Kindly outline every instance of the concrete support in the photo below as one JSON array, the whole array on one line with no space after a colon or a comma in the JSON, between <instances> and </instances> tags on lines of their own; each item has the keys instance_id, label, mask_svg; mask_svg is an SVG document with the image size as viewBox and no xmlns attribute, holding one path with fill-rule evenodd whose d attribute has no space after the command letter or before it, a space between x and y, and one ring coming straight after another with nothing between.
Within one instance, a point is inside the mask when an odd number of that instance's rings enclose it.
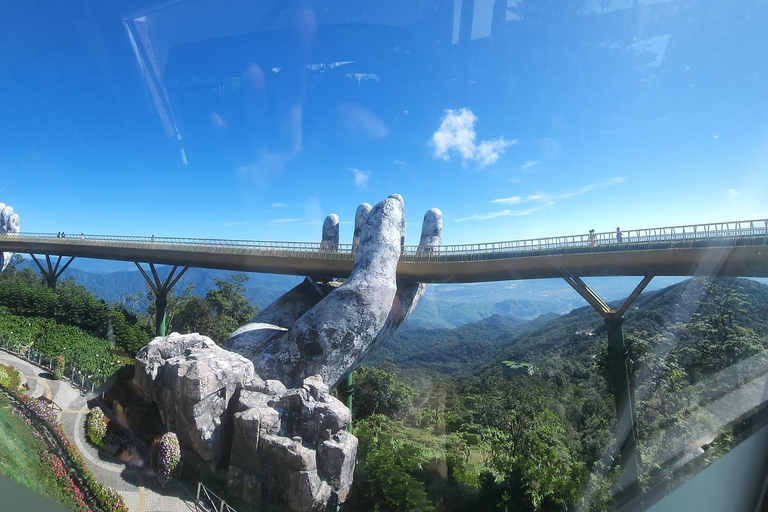
<instances>
[{"instance_id":1,"label":"concrete support","mask_svg":"<svg viewBox=\"0 0 768 512\"><path fill-rule=\"evenodd\" d=\"M347 406L351 414L353 403L352 405L353 392L354 390L351 372L342 383L338 386L338 390L339 400L343 402ZM352 430L352 422L347 426L347 430L351 432Z\"/></svg>"},{"instance_id":2,"label":"concrete support","mask_svg":"<svg viewBox=\"0 0 768 512\"><path fill-rule=\"evenodd\" d=\"M48 287L55 290L58 279L74 259L74 257L70 257L66 263L60 268L59 267L63 256L58 256L55 265L52 264L50 255L46 254L45 257L46 267L43 266L34 254L29 254L41 272L47 283Z\"/></svg>"},{"instance_id":3,"label":"concrete support","mask_svg":"<svg viewBox=\"0 0 768 512\"><path fill-rule=\"evenodd\" d=\"M627 351L624 338L623 327L623 319L620 315L605 320L608 336L608 351L609 369L616 410L617 422L615 431L619 447L621 474L619 481L620 488L629 490L638 487L638 473L639 459L637 451L636 420L634 398L631 388L631 382L627 366Z\"/></svg>"},{"instance_id":4,"label":"concrete support","mask_svg":"<svg viewBox=\"0 0 768 512\"><path fill-rule=\"evenodd\" d=\"M575 289L604 319L607 327L608 341L609 376L614 394L617 418L615 436L619 445L619 457L621 468L621 475L618 482L621 493L634 494L639 488L639 455L637 450L636 419L634 400L627 364L627 352L623 330L623 315L650 282L654 276L645 276L630 295L618 309L611 308L579 278L570 275L564 277L565 281Z\"/></svg>"},{"instance_id":5,"label":"concrete support","mask_svg":"<svg viewBox=\"0 0 768 512\"><path fill-rule=\"evenodd\" d=\"M166 336L167 308L167 299L168 293L190 267L185 267L177 274L178 266L173 266L165 280L161 280L157 272L153 263L149 263L152 279L138 262L134 262L155 295L156 311L156 336Z\"/></svg>"}]
</instances>

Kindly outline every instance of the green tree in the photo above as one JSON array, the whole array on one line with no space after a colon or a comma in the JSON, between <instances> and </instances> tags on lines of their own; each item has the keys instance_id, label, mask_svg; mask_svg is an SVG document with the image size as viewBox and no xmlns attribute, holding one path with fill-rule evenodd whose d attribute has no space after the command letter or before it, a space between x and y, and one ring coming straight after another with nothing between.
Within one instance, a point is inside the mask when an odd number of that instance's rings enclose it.
<instances>
[{"instance_id":1,"label":"green tree","mask_svg":"<svg viewBox=\"0 0 768 512\"><path fill-rule=\"evenodd\" d=\"M380 369L360 365L354 372L353 380L355 387L353 406L353 415L358 421L376 414L382 414L392 419L404 419L411 411L416 393L408 384L400 380L393 374Z\"/></svg>"},{"instance_id":2,"label":"green tree","mask_svg":"<svg viewBox=\"0 0 768 512\"><path fill-rule=\"evenodd\" d=\"M250 277L245 274L239 273L231 275L226 281L215 277L216 287L207 292L205 299L212 308L215 316L220 317L230 317L239 325L244 324L251 320L258 310L252 305L244 295L246 291L244 284Z\"/></svg>"},{"instance_id":3,"label":"green tree","mask_svg":"<svg viewBox=\"0 0 768 512\"><path fill-rule=\"evenodd\" d=\"M403 436L397 432L395 424L384 415L374 415L366 419L358 422L354 432L359 441L357 460L353 485L349 503L353 510L384 512L406 511L427 512L434 509L427 497L423 482L416 477L423 471L421 451L412 444L403 442Z\"/></svg>"}]
</instances>

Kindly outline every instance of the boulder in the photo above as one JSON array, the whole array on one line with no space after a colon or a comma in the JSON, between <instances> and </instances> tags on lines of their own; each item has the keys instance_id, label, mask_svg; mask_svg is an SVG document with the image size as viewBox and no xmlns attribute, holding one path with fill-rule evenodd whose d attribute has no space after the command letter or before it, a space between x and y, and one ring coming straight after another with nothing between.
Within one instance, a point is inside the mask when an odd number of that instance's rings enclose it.
<instances>
[{"instance_id":1,"label":"boulder","mask_svg":"<svg viewBox=\"0 0 768 512\"><path fill-rule=\"evenodd\" d=\"M304 380L300 388L289 389L280 395L269 395L262 393L243 392L240 397L238 411L235 415L232 454L228 477L229 491L240 497L255 502L266 500L285 504L289 509L299 511L323 509L330 503L339 505L346 499L351 485L358 440L345 430L351 419L350 413L342 403L330 395L327 387L319 376L311 376Z\"/></svg>"},{"instance_id":2,"label":"boulder","mask_svg":"<svg viewBox=\"0 0 768 512\"><path fill-rule=\"evenodd\" d=\"M169 430L176 433L181 443L191 448L204 460L216 465L227 452L229 441L225 439L230 415L227 411L232 398L238 396L244 387L252 390L267 389L266 384L255 373L251 362L239 355L220 348L211 339L196 333L184 335L174 333L166 337L157 337L140 351L136 357L134 381L147 397L158 404L164 422Z\"/></svg>"}]
</instances>

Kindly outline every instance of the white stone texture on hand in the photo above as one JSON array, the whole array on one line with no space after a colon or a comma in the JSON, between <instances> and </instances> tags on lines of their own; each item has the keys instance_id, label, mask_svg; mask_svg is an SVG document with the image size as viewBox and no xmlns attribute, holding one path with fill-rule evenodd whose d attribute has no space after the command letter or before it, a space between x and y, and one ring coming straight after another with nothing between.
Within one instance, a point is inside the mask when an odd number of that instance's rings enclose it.
<instances>
[{"instance_id":1,"label":"white stone texture on hand","mask_svg":"<svg viewBox=\"0 0 768 512\"><path fill-rule=\"evenodd\" d=\"M20 227L19 216L14 211L12 207L0 202L0 236L11 236L19 233L19 225ZM5 270L13 254L12 252L4 252L0 254L0 271Z\"/></svg>"},{"instance_id":2,"label":"white stone texture on hand","mask_svg":"<svg viewBox=\"0 0 768 512\"><path fill-rule=\"evenodd\" d=\"M394 194L372 208L365 202L356 211L353 244L355 259L351 275L343 284L325 296L309 279L297 286L265 309L250 323L236 330L226 341L223 346L253 361L256 372L264 378L280 380L290 387L309 375L319 375L333 388L354 369L371 350L383 343L411 313L425 290L425 285L415 282L398 282L396 276L397 263L403 250L405 231L404 203L401 196ZM442 215L438 209L431 209L424 217L419 252L431 252L440 246L442 234ZM324 223L321 251L338 247L338 217L332 214Z\"/></svg>"}]
</instances>

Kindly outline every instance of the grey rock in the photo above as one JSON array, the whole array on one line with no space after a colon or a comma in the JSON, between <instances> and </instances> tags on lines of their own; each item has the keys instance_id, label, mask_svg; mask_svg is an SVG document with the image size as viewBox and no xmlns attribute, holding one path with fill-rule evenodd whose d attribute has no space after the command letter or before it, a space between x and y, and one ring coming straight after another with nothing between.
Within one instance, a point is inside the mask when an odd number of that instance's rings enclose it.
<instances>
[{"instance_id":1,"label":"grey rock","mask_svg":"<svg viewBox=\"0 0 768 512\"><path fill-rule=\"evenodd\" d=\"M175 334L156 338L137 354L134 381L147 397L157 403L167 429L176 433L182 445L215 467L223 460L229 460L228 485L234 495L258 501L264 498L297 511L325 509L331 499L335 505L347 498L349 478L345 461L356 458L357 441L344 430L351 422L350 412L340 401L331 396L328 387L319 375L308 376L293 389L288 389L278 380L263 381L254 371L252 363L238 354L221 349L210 339L195 333L186 335Z\"/></svg>"},{"instance_id":2,"label":"grey rock","mask_svg":"<svg viewBox=\"0 0 768 512\"><path fill-rule=\"evenodd\" d=\"M304 380L301 387L287 390L279 396L243 391L239 397L238 411L234 417L234 432L228 479L229 491L238 496L249 496L253 503L264 499L283 504L293 511L324 509L333 497L333 503L342 503L347 497L353 472L358 440L345 430L351 419L348 409L329 394L328 388L319 376L311 376Z\"/></svg>"},{"instance_id":3,"label":"grey rock","mask_svg":"<svg viewBox=\"0 0 768 512\"><path fill-rule=\"evenodd\" d=\"M8 206L1 202L0 203L0 236L12 236L18 233L20 228L19 216L14 212L12 207ZM0 255L0 272L2 272L7 266L13 254L12 252L2 252Z\"/></svg>"},{"instance_id":4,"label":"grey rock","mask_svg":"<svg viewBox=\"0 0 768 512\"><path fill-rule=\"evenodd\" d=\"M156 338L141 350L136 357L134 381L145 394L158 405L167 428L177 434L181 443L190 447L204 460L214 464L222 458L229 443L224 437L229 418L227 412L230 400L248 383L252 387L258 387L260 379L255 373L251 362L238 354L221 349L211 339L196 333L184 335L173 333L169 336Z\"/></svg>"},{"instance_id":5,"label":"grey rock","mask_svg":"<svg viewBox=\"0 0 768 512\"><path fill-rule=\"evenodd\" d=\"M320 462L320 470L322 475L327 476L328 481L336 494L338 503L343 503L346 499L352 486L358 442L357 437L341 429L333 438L324 441L318 451L318 455Z\"/></svg>"}]
</instances>

